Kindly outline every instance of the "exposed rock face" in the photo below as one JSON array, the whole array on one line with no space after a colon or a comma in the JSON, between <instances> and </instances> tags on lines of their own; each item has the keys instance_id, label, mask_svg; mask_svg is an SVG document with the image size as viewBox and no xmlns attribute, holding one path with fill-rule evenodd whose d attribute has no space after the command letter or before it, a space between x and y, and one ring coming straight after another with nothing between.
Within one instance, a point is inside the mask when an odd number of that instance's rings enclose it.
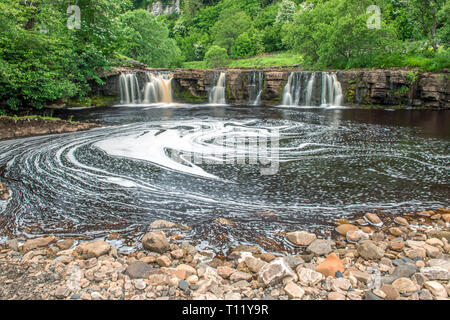
<instances>
[{"instance_id":1,"label":"exposed rock face","mask_svg":"<svg viewBox=\"0 0 450 320\"><path fill-rule=\"evenodd\" d=\"M343 105L406 105L415 107L450 108L450 74L446 72L441 73L417 72L402 70L347 70L345 71L337 71L336 75L341 84L343 93ZM172 82L174 101L190 103L203 103L208 102L209 92L215 85L215 73L222 70L178 69L174 69ZM264 69L264 81L262 97L262 105L277 105L281 104L283 90L288 80L291 69ZM251 69L226 69L226 101L230 104L247 104L249 99L248 80ZM107 75L103 86L99 87L94 85L96 94L108 96L119 96L119 76L121 69L117 69L115 73ZM145 72L160 71L169 71L165 69L142 69L130 70L137 72L139 81L145 83ZM313 93L312 101L320 101L321 90L316 88ZM317 87L320 81L316 81Z\"/></svg>"},{"instance_id":2,"label":"exposed rock face","mask_svg":"<svg viewBox=\"0 0 450 320\"><path fill-rule=\"evenodd\" d=\"M172 14L174 13L179 14L181 13L180 6L180 0L173 0L167 5L165 7L162 1L153 2L151 11L149 7L148 10L156 16L158 16L164 14Z\"/></svg>"}]
</instances>

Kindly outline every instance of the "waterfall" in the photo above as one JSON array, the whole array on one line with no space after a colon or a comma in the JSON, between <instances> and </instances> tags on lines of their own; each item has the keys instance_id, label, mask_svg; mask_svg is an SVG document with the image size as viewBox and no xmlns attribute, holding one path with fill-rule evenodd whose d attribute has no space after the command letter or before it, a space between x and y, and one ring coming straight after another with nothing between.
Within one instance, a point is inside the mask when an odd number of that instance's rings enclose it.
<instances>
[{"instance_id":1,"label":"waterfall","mask_svg":"<svg viewBox=\"0 0 450 320\"><path fill-rule=\"evenodd\" d=\"M140 91L139 86L139 82L136 73L122 73L119 78L119 86L121 98L121 104L136 104L140 103L141 99Z\"/></svg>"},{"instance_id":2,"label":"waterfall","mask_svg":"<svg viewBox=\"0 0 450 320\"><path fill-rule=\"evenodd\" d=\"M325 72L305 72L291 72L289 76L288 81L283 91L282 102L283 105L317 106L340 106L342 102L343 96L341 85L335 73Z\"/></svg>"},{"instance_id":3,"label":"waterfall","mask_svg":"<svg viewBox=\"0 0 450 320\"><path fill-rule=\"evenodd\" d=\"M252 105L257 106L261 104L261 98L263 90L264 82L264 72L262 71L250 71L248 75L248 83L249 101L249 105Z\"/></svg>"},{"instance_id":4,"label":"waterfall","mask_svg":"<svg viewBox=\"0 0 450 320\"><path fill-rule=\"evenodd\" d=\"M172 88L171 83L173 75L169 73L149 73L151 72L146 73L147 82L144 85L142 89L139 84L139 80L137 74L133 72L127 72L121 74L119 78L119 87L121 99L121 104L134 104L165 103L172 103Z\"/></svg>"},{"instance_id":5,"label":"waterfall","mask_svg":"<svg viewBox=\"0 0 450 320\"><path fill-rule=\"evenodd\" d=\"M173 102L172 97L172 81L173 75L166 73L147 73L148 82L146 84L144 90L144 103L166 103L168 104Z\"/></svg>"},{"instance_id":6,"label":"waterfall","mask_svg":"<svg viewBox=\"0 0 450 320\"><path fill-rule=\"evenodd\" d=\"M220 72L220 73L219 77L217 72L215 75L215 79L218 77L217 81L215 86L211 89L209 97L209 102L212 104L226 104L225 94L226 86L226 72Z\"/></svg>"}]
</instances>

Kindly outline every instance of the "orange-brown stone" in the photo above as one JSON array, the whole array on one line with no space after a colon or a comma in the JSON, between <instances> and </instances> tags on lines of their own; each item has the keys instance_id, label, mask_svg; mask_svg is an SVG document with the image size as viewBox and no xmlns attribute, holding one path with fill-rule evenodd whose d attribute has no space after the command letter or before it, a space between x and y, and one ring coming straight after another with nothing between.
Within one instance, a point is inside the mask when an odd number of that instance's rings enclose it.
<instances>
[{"instance_id":1,"label":"orange-brown stone","mask_svg":"<svg viewBox=\"0 0 450 320\"><path fill-rule=\"evenodd\" d=\"M343 274L345 270L345 268L344 264L339 258L336 254L332 253L328 255L328 256L323 262L316 267L316 271L321 273L326 277L330 276L335 277L337 271L339 271Z\"/></svg>"},{"instance_id":2,"label":"orange-brown stone","mask_svg":"<svg viewBox=\"0 0 450 320\"><path fill-rule=\"evenodd\" d=\"M346 235L348 231L355 231L359 228L351 224L341 224L343 225L339 225L336 229L337 232L342 235Z\"/></svg>"}]
</instances>

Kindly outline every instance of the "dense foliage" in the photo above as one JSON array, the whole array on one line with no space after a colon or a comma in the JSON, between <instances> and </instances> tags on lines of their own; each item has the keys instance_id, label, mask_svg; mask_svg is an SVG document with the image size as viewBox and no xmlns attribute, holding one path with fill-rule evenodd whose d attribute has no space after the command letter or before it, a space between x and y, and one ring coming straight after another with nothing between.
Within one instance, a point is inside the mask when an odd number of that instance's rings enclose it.
<instances>
[{"instance_id":1,"label":"dense foliage","mask_svg":"<svg viewBox=\"0 0 450 320\"><path fill-rule=\"evenodd\" d=\"M155 0L55 0L0 0L0 105L13 109L23 106L41 107L48 103L83 98L89 91L92 82L101 83L99 73L132 58L151 67L202 66L206 67L286 65L299 63L306 68L320 68L391 67L395 66L416 67L426 70L437 71L450 67L450 0L218 0L180 0L180 8L154 18L151 12ZM81 9L79 22L73 9L67 10L75 4ZM175 5L176 1L162 0L163 7ZM375 9L367 10L372 4L380 7L379 16Z\"/></svg>"}]
</instances>

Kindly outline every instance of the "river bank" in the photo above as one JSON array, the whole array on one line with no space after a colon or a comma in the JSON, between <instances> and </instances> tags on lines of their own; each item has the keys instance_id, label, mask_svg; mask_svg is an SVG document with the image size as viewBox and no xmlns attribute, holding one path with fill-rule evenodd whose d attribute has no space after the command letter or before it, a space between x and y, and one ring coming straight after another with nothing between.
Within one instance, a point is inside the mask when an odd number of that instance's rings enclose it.
<instances>
[{"instance_id":1,"label":"river bank","mask_svg":"<svg viewBox=\"0 0 450 320\"><path fill-rule=\"evenodd\" d=\"M60 133L73 132L81 131L101 127L99 123L85 122L81 123L58 119L59 118L53 118L34 116L21 117L15 118L14 117L0 116L0 140L5 140L10 139L27 137Z\"/></svg>"},{"instance_id":2,"label":"river bank","mask_svg":"<svg viewBox=\"0 0 450 320\"><path fill-rule=\"evenodd\" d=\"M154 221L148 231L141 240L142 248L132 253L120 253L115 245L118 235L113 233L106 239L93 241L78 241L69 238L61 239L51 236L34 239L14 239L2 241L0 253L0 299L47 299L90 300L108 299L129 300L217 299L236 300L242 299L355 300L448 300L450 293L450 209L441 208L393 217L368 213L354 221L336 220L336 232L333 238L322 239L317 235L299 230L285 234L286 240L302 250L301 254L291 255L281 252L268 253L256 246L243 245L231 248L225 256L213 256L196 248L195 244L183 241L183 233L188 227L162 220ZM218 219L215 223L226 224L233 223L225 219Z\"/></svg>"}]
</instances>

